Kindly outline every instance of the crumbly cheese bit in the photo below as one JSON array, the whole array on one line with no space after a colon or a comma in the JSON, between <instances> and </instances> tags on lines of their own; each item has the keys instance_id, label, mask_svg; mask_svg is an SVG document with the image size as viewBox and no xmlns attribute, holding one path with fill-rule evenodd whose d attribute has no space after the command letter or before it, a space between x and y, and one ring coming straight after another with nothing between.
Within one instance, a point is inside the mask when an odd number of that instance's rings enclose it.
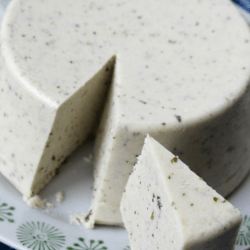
<instances>
[{"instance_id":1,"label":"crumbly cheese bit","mask_svg":"<svg viewBox=\"0 0 250 250\"><path fill-rule=\"evenodd\" d=\"M36 195L32 197L31 198L23 196L23 200L26 204L32 208L43 209L46 207L53 207L53 204L48 202L47 203L47 199L43 199L38 195Z\"/></svg>"},{"instance_id":2,"label":"crumbly cheese bit","mask_svg":"<svg viewBox=\"0 0 250 250\"><path fill-rule=\"evenodd\" d=\"M46 202L46 207L53 208L54 206L55 205L49 202Z\"/></svg>"},{"instance_id":3,"label":"crumbly cheese bit","mask_svg":"<svg viewBox=\"0 0 250 250\"><path fill-rule=\"evenodd\" d=\"M63 201L65 197L65 193L62 191L60 191L56 193L56 199L57 203L62 203L62 201Z\"/></svg>"},{"instance_id":4,"label":"crumbly cheese bit","mask_svg":"<svg viewBox=\"0 0 250 250\"><path fill-rule=\"evenodd\" d=\"M93 217L89 217L91 216L91 210L88 215L82 214L74 214L70 216L70 223L73 224L82 225L86 228L89 229L93 229L94 227L94 222Z\"/></svg>"},{"instance_id":5,"label":"crumbly cheese bit","mask_svg":"<svg viewBox=\"0 0 250 250\"><path fill-rule=\"evenodd\" d=\"M116 225L123 224L119 208L121 197L137 156L141 151L145 134L150 133L165 146L179 156L213 187L224 195L230 193L246 175L250 167L250 111L250 90L249 86L250 64L250 35L249 28L230 0L155 0L140 0L132 1L108 0L104 1L90 0L63 0L14 0L10 4L2 23L1 35L0 110L0 171L23 195L30 196L35 194L50 180L65 157L75 149L100 120L100 112L104 104L106 94L112 82L97 138L95 153L95 185L91 209L96 223Z\"/></svg>"},{"instance_id":6,"label":"crumbly cheese bit","mask_svg":"<svg viewBox=\"0 0 250 250\"><path fill-rule=\"evenodd\" d=\"M179 158L175 156L156 141L148 136L145 141L142 152L132 174L129 179L121 203L121 211L123 220L129 236L130 244L131 249L164 249L187 250L200 249L233 250L234 248L237 235L242 219L240 212L209 186L199 177L188 168Z\"/></svg>"}]
</instances>

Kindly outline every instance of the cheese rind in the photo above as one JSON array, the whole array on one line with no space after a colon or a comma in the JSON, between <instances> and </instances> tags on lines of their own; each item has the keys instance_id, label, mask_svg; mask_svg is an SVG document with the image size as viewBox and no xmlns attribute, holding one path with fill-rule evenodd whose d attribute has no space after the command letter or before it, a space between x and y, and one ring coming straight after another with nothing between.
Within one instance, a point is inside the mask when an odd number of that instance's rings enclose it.
<instances>
[{"instance_id":1,"label":"cheese rind","mask_svg":"<svg viewBox=\"0 0 250 250\"><path fill-rule=\"evenodd\" d=\"M150 249L173 249L177 250L200 249L212 249L225 250L234 249L236 238L242 219L239 211L235 208L220 195L206 184L203 180L194 173L178 158L153 139L148 136L145 140L141 155L138 160L133 172L128 181L121 203L121 211L123 220L129 236L131 249L145 250Z\"/></svg>"}]
</instances>

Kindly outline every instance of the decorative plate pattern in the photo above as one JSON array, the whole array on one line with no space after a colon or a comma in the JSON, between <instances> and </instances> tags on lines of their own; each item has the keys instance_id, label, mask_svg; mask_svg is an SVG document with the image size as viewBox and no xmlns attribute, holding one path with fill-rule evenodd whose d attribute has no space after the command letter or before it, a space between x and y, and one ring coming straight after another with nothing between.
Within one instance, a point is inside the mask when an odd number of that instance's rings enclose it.
<instances>
[{"instance_id":1,"label":"decorative plate pattern","mask_svg":"<svg viewBox=\"0 0 250 250\"><path fill-rule=\"evenodd\" d=\"M13 213L13 212L15 209L14 207L10 206L9 207L7 203L2 203L0 206L0 223L1 221L5 221L5 220L11 223L14 223L15 222L13 218L12 219Z\"/></svg>"},{"instance_id":2,"label":"decorative plate pattern","mask_svg":"<svg viewBox=\"0 0 250 250\"><path fill-rule=\"evenodd\" d=\"M62 248L65 243L65 237L58 229L53 226L48 225L44 223L38 222L28 222L18 227L17 232L17 237L20 242L25 246L28 248L35 250L58 250L62 249Z\"/></svg>"},{"instance_id":3,"label":"decorative plate pattern","mask_svg":"<svg viewBox=\"0 0 250 250\"><path fill-rule=\"evenodd\" d=\"M85 242L85 239L83 238L78 238L78 243L76 243L75 242L74 247L67 247L67 250L107 250L108 248L104 246L103 247L104 242L100 240L96 242L95 240L90 240L89 242Z\"/></svg>"},{"instance_id":4,"label":"decorative plate pattern","mask_svg":"<svg viewBox=\"0 0 250 250\"><path fill-rule=\"evenodd\" d=\"M240 245L240 246L244 245L245 246L249 246L250 244L250 217L247 215L245 215L239 232L237 240L236 245Z\"/></svg>"}]
</instances>

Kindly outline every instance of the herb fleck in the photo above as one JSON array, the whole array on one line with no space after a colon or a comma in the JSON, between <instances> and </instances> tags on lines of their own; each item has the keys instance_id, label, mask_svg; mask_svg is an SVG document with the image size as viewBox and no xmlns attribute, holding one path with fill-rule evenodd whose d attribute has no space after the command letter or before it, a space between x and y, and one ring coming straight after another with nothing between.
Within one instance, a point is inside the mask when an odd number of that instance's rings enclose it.
<instances>
[{"instance_id":1,"label":"herb fleck","mask_svg":"<svg viewBox=\"0 0 250 250\"><path fill-rule=\"evenodd\" d=\"M169 40L168 42L172 44L175 44L177 42L173 40Z\"/></svg>"},{"instance_id":2,"label":"herb fleck","mask_svg":"<svg viewBox=\"0 0 250 250\"><path fill-rule=\"evenodd\" d=\"M177 162L178 160L179 159L175 156L172 160L171 158L171 163Z\"/></svg>"},{"instance_id":3,"label":"herb fleck","mask_svg":"<svg viewBox=\"0 0 250 250\"><path fill-rule=\"evenodd\" d=\"M178 122L181 122L182 121L181 116L177 115L174 116L177 118Z\"/></svg>"},{"instance_id":4,"label":"herb fleck","mask_svg":"<svg viewBox=\"0 0 250 250\"><path fill-rule=\"evenodd\" d=\"M162 207L161 198L158 196L157 197L157 204L160 210Z\"/></svg>"},{"instance_id":5,"label":"herb fleck","mask_svg":"<svg viewBox=\"0 0 250 250\"><path fill-rule=\"evenodd\" d=\"M232 146L228 148L227 151L228 152L232 152L234 149L234 147Z\"/></svg>"},{"instance_id":6,"label":"herb fleck","mask_svg":"<svg viewBox=\"0 0 250 250\"><path fill-rule=\"evenodd\" d=\"M92 209L91 209L84 219L87 223L88 222L90 218L90 217L92 214Z\"/></svg>"},{"instance_id":7,"label":"herb fleck","mask_svg":"<svg viewBox=\"0 0 250 250\"><path fill-rule=\"evenodd\" d=\"M219 198L215 197L213 198L216 203L218 200L218 199Z\"/></svg>"},{"instance_id":8,"label":"herb fleck","mask_svg":"<svg viewBox=\"0 0 250 250\"><path fill-rule=\"evenodd\" d=\"M153 211L150 218L152 219L150 220L154 220L154 212Z\"/></svg>"}]
</instances>

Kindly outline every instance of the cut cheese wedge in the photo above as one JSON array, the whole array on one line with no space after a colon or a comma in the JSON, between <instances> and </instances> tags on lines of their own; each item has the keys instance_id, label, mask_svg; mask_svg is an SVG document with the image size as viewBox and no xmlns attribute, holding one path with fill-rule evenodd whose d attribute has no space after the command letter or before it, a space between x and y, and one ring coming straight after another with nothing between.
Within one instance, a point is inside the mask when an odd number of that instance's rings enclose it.
<instances>
[{"instance_id":1,"label":"cut cheese wedge","mask_svg":"<svg viewBox=\"0 0 250 250\"><path fill-rule=\"evenodd\" d=\"M152 138L148 136L145 140L142 152L132 174L129 179L121 203L121 211L123 220L129 236L131 250L167 249L180 250L199 250L203 249L212 250L230 250L234 249L236 238L242 219L240 212L235 208L214 190L205 183L201 178L191 171L187 165Z\"/></svg>"},{"instance_id":2,"label":"cut cheese wedge","mask_svg":"<svg viewBox=\"0 0 250 250\"><path fill-rule=\"evenodd\" d=\"M13 0L9 6L3 20L1 31L1 61L2 67L0 85L0 172L23 194L28 197L38 192L52 177L61 163L86 137L89 132L97 125L109 86L112 82L98 134L95 151L95 179L93 200L91 208L92 221L102 224L120 225L122 221L119 209L122 193L137 156L141 151L145 134L149 133L191 166L193 170L224 195L229 194L242 180L250 168L250 97L249 81L250 71L250 37L249 28L237 10L229 0L155 0L142 0L130 1L106 0L105 2L97 0Z\"/></svg>"}]
</instances>

